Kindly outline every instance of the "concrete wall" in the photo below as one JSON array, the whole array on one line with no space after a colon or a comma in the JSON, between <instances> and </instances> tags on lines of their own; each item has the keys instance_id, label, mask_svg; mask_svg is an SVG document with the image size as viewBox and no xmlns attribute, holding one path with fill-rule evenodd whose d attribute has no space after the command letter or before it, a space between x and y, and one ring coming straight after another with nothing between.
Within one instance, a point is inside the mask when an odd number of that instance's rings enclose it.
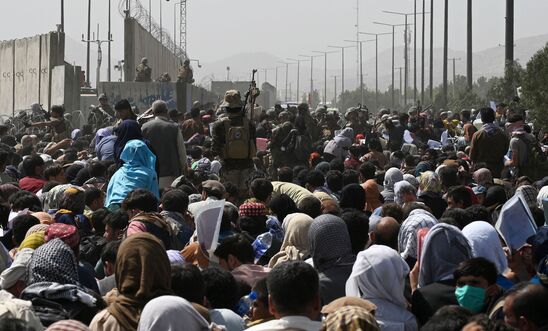
<instances>
[{"instance_id":1,"label":"concrete wall","mask_svg":"<svg viewBox=\"0 0 548 331\"><path fill-rule=\"evenodd\" d=\"M147 110L155 100L164 100L170 109L175 108L184 113L190 110L192 102L199 101L203 104L211 102L215 103L219 100L216 95L200 87L185 84L152 82L148 83L140 82L101 82L98 87L98 94L104 93L108 97L110 104L114 105L119 101L127 98L131 105L137 107L141 113ZM97 99L91 99L86 96L86 100L96 105ZM90 104L86 104L81 107L88 108Z\"/></svg>"},{"instance_id":2,"label":"concrete wall","mask_svg":"<svg viewBox=\"0 0 548 331\"><path fill-rule=\"evenodd\" d=\"M50 107L50 101L51 71L55 66L64 64L64 34L56 32L51 32L47 34L32 37L0 42L0 114L10 116L22 110L30 109L30 105L35 102L43 104L46 109Z\"/></svg>"},{"instance_id":3,"label":"concrete wall","mask_svg":"<svg viewBox=\"0 0 548 331\"><path fill-rule=\"evenodd\" d=\"M52 78L51 85L51 104L56 105L64 105L66 112L72 112L76 110L80 110L80 95L79 74L81 70L81 67L68 64L57 66L54 67L51 73Z\"/></svg>"},{"instance_id":4,"label":"concrete wall","mask_svg":"<svg viewBox=\"0 0 548 331\"><path fill-rule=\"evenodd\" d=\"M155 38L133 18L126 18L124 28L124 57L125 73L124 78L126 82L130 82L134 81L137 67L143 57L147 57L149 66L152 70L152 80L155 81L162 73L168 72L174 82L177 79L178 67L177 59L173 52L167 48Z\"/></svg>"}]
</instances>

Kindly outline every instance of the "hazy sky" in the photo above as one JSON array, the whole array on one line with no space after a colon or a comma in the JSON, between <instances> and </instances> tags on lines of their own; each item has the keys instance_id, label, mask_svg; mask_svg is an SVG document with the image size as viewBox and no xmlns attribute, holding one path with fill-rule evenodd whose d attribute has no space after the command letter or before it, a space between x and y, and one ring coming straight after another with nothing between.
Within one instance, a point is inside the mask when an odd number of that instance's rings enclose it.
<instances>
[{"instance_id":1,"label":"hazy sky","mask_svg":"<svg viewBox=\"0 0 548 331\"><path fill-rule=\"evenodd\" d=\"M213 62L241 52L267 52L280 58L293 57L315 50L326 50L328 45L347 45L343 39L356 39L356 0L188 0L188 52L190 57L199 59L203 63ZM0 26L0 41L38 34L53 30L60 19L59 8L60 0L1 0L0 8L4 14ZM479 0L474 2L474 51L497 46L504 43L505 0ZM388 32L389 28L372 24L373 20L391 23L403 23L403 17L382 13L382 10L413 12L413 0L358 0L360 9L359 19L360 30L370 32ZM548 10L548 0L521 0L515 2L515 38L520 38L548 33L548 22L545 17ZM450 48L464 50L466 40L466 0L449 0L450 20L449 42ZM86 30L87 18L87 0L66 0L65 30L69 37L79 41ZM120 0L112 0L113 62L123 57L123 21L118 9ZM92 30L96 29L97 23L101 24L101 38L106 39L108 0L92 0ZM158 22L159 5L163 5L163 24L169 31L173 30L173 12L175 0L168 1L153 0L153 15ZM435 0L435 46L442 46L443 21L443 0ZM379 50L391 47L390 37L379 40ZM403 44L401 33L396 44ZM148 7L148 0L141 0L142 4ZM422 10L422 1L418 0L418 8ZM96 47L92 46L92 52L96 53ZM431 1L426 1L427 10ZM268 67L274 64L264 63Z\"/></svg>"}]
</instances>

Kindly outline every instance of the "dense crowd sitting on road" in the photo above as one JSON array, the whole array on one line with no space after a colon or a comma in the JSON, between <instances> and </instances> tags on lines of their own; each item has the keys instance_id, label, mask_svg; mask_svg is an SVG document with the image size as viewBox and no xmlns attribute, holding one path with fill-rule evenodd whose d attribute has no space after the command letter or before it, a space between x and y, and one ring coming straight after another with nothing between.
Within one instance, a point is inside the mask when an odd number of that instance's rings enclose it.
<instances>
[{"instance_id":1,"label":"dense crowd sitting on road","mask_svg":"<svg viewBox=\"0 0 548 331\"><path fill-rule=\"evenodd\" d=\"M8 126L0 126L0 330L91 330L95 331L144 330L357 330L409 331L418 330L548 330L548 178L545 173L547 134L528 123L527 113L516 107L483 108L456 113L413 107L402 113L382 108L373 114L361 106L342 112L322 107L310 111L308 104L265 110L244 105L240 93L231 89L216 108L195 103L184 115L159 100L140 118L125 99L111 107L103 94L93 123L72 131L65 122L63 106L52 107L47 120L26 125L49 128L41 134L13 133Z\"/></svg>"}]
</instances>

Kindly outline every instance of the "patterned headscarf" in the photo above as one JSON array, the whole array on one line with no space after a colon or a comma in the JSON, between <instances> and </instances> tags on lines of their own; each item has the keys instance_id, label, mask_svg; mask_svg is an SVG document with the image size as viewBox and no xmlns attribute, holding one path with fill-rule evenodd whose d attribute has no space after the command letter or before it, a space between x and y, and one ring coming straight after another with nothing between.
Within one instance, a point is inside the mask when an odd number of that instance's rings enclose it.
<instances>
[{"instance_id":1,"label":"patterned headscarf","mask_svg":"<svg viewBox=\"0 0 548 331\"><path fill-rule=\"evenodd\" d=\"M309 246L309 250L313 260L314 266L320 273L337 265L348 264L353 264L355 260L355 256L352 252L350 237L347 227L343 220L336 216L327 214L316 217L310 227L308 232Z\"/></svg>"},{"instance_id":2,"label":"patterned headscarf","mask_svg":"<svg viewBox=\"0 0 548 331\"><path fill-rule=\"evenodd\" d=\"M33 226L26 232L25 238L26 238L32 234L38 232L45 232L49 226L50 225L44 224L37 224Z\"/></svg>"},{"instance_id":3,"label":"patterned headscarf","mask_svg":"<svg viewBox=\"0 0 548 331\"><path fill-rule=\"evenodd\" d=\"M77 262L74 253L71 248L60 239L55 239L35 249L29 265L29 276L28 285L40 282L53 282L63 284L68 284L79 285L79 278L77 270Z\"/></svg>"},{"instance_id":4,"label":"patterned headscarf","mask_svg":"<svg viewBox=\"0 0 548 331\"><path fill-rule=\"evenodd\" d=\"M341 330L348 331L380 331L380 327L372 314L362 307L352 306L346 306L328 315L327 318L323 321L321 331L337 331Z\"/></svg>"},{"instance_id":5,"label":"patterned headscarf","mask_svg":"<svg viewBox=\"0 0 548 331\"><path fill-rule=\"evenodd\" d=\"M90 330L86 325L79 321L75 320L64 320L53 323L44 331L90 331Z\"/></svg>"},{"instance_id":6,"label":"patterned headscarf","mask_svg":"<svg viewBox=\"0 0 548 331\"><path fill-rule=\"evenodd\" d=\"M369 212L371 212L382 205L379 198L380 194L379 187L376 181L372 179L371 179L369 180L368 180L364 183L362 185L366 193L366 203L365 210Z\"/></svg>"},{"instance_id":7,"label":"patterned headscarf","mask_svg":"<svg viewBox=\"0 0 548 331\"><path fill-rule=\"evenodd\" d=\"M441 180L438 174L432 171L425 171L420 176L419 183L420 193L429 192L439 193L441 190Z\"/></svg>"},{"instance_id":8,"label":"patterned headscarf","mask_svg":"<svg viewBox=\"0 0 548 331\"><path fill-rule=\"evenodd\" d=\"M419 188L419 182L417 178L414 175L410 174L404 174L403 176L404 180L408 182L415 187L416 190L420 189Z\"/></svg>"},{"instance_id":9,"label":"patterned headscarf","mask_svg":"<svg viewBox=\"0 0 548 331\"><path fill-rule=\"evenodd\" d=\"M63 196L66 189L74 186L70 184L64 184L62 185L58 185L52 188L48 193L46 198L44 202L44 209L47 210L55 210L59 209L59 204Z\"/></svg>"},{"instance_id":10,"label":"patterned headscarf","mask_svg":"<svg viewBox=\"0 0 548 331\"><path fill-rule=\"evenodd\" d=\"M416 209L411 212L407 218L402 224L398 236L398 250L403 258L407 259L408 257L417 258L417 231L422 228L432 228L437 222L436 218L432 214L425 210L421 209Z\"/></svg>"},{"instance_id":11,"label":"patterned headscarf","mask_svg":"<svg viewBox=\"0 0 548 331\"><path fill-rule=\"evenodd\" d=\"M75 226L61 223L54 223L48 227L45 233L45 237L46 243L54 239L59 238L75 251L78 247L80 240L80 236L78 230Z\"/></svg>"},{"instance_id":12,"label":"patterned headscarf","mask_svg":"<svg viewBox=\"0 0 548 331\"><path fill-rule=\"evenodd\" d=\"M519 187L518 187L515 192L517 195L520 191L523 196L529 207L530 208L537 206L537 201L538 191L534 186L530 185L523 185Z\"/></svg>"}]
</instances>

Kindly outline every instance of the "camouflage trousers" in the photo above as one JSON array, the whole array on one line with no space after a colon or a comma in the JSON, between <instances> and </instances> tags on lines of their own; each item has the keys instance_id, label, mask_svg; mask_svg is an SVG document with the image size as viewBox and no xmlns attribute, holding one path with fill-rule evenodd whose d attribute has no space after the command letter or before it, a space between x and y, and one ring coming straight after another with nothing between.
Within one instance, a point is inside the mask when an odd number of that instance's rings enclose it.
<instances>
[{"instance_id":1,"label":"camouflage trousers","mask_svg":"<svg viewBox=\"0 0 548 331\"><path fill-rule=\"evenodd\" d=\"M251 168L245 168L243 169L232 169L228 170L222 169L221 172L221 179L223 183L229 182L235 185L238 189L239 199L243 199L249 195L249 190L246 184L246 180L247 180L251 172Z\"/></svg>"}]
</instances>

